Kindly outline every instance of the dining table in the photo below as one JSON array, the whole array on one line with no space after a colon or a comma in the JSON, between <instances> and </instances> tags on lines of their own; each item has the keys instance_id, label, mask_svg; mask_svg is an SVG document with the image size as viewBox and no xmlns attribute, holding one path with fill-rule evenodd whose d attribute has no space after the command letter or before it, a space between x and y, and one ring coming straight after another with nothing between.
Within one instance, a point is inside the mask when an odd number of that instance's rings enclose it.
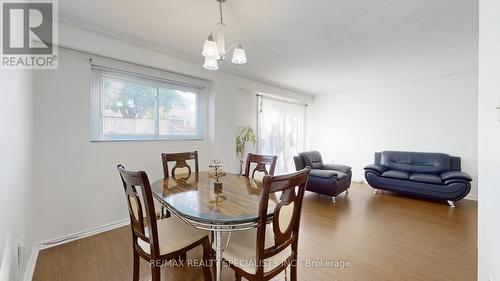
<instances>
[{"instance_id":1,"label":"dining table","mask_svg":"<svg viewBox=\"0 0 500 281\"><path fill-rule=\"evenodd\" d=\"M157 180L151 184L153 195L169 212L195 228L213 232L216 264L215 279L221 281L222 255L224 250L230 242L231 233L235 231L246 231L257 227L259 219L259 202L262 189L261 181L238 174L230 173L215 177L208 172L182 174ZM270 197L267 213L267 221L271 221L277 201L275 197ZM222 237L223 233L228 233L227 241L223 244Z\"/></svg>"}]
</instances>

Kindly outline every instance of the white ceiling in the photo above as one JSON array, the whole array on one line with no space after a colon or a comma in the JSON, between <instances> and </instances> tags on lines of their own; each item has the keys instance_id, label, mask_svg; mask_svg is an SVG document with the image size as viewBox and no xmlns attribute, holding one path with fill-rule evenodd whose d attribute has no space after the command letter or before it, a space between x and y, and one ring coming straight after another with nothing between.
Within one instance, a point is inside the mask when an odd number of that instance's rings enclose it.
<instances>
[{"instance_id":1,"label":"white ceiling","mask_svg":"<svg viewBox=\"0 0 500 281\"><path fill-rule=\"evenodd\" d=\"M229 62L222 63L221 69L242 74L313 94L329 93L391 84L477 70L478 12L478 0L309 0L228 0L224 5L224 20L228 27L226 42L240 40L247 52L248 61L246 65L234 66ZM114 32L144 41L174 53L197 60L202 64L201 48L205 38L215 27L218 18L217 1L211 0L59 0L60 17L67 22L86 25L109 32Z\"/></svg>"}]
</instances>

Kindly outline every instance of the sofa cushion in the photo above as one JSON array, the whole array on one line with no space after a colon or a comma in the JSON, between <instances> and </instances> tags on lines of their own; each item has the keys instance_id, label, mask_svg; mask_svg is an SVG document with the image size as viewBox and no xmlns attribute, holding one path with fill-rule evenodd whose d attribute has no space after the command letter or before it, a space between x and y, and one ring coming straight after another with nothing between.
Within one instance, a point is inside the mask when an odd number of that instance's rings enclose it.
<instances>
[{"instance_id":1,"label":"sofa cushion","mask_svg":"<svg viewBox=\"0 0 500 281\"><path fill-rule=\"evenodd\" d=\"M414 152L412 155L412 168L413 172L418 173L430 173L439 175L444 171L450 170L451 161L449 154L437 153L425 153Z\"/></svg>"},{"instance_id":2,"label":"sofa cushion","mask_svg":"<svg viewBox=\"0 0 500 281\"><path fill-rule=\"evenodd\" d=\"M323 164L321 154L317 151L310 151L306 152L299 153L299 154L303 159L305 165L310 167L312 169L323 169Z\"/></svg>"},{"instance_id":3,"label":"sofa cushion","mask_svg":"<svg viewBox=\"0 0 500 281\"><path fill-rule=\"evenodd\" d=\"M459 171L448 171L441 174L441 177L443 181L453 180L457 180L472 181L472 179L470 175L466 173Z\"/></svg>"},{"instance_id":4,"label":"sofa cushion","mask_svg":"<svg viewBox=\"0 0 500 281\"><path fill-rule=\"evenodd\" d=\"M409 152L384 151L383 151L381 153L381 165L385 166L390 170L411 171L411 153Z\"/></svg>"},{"instance_id":5,"label":"sofa cushion","mask_svg":"<svg viewBox=\"0 0 500 281\"><path fill-rule=\"evenodd\" d=\"M405 171L394 170L390 170L383 173L382 172L382 177L398 179L404 180L408 180L411 174Z\"/></svg>"},{"instance_id":6,"label":"sofa cushion","mask_svg":"<svg viewBox=\"0 0 500 281\"><path fill-rule=\"evenodd\" d=\"M399 151L383 151L381 154L381 164L392 170L397 170L406 171L414 173L426 173L439 174L450 169L450 156L446 154L440 153L409 152Z\"/></svg>"},{"instance_id":7,"label":"sofa cushion","mask_svg":"<svg viewBox=\"0 0 500 281\"><path fill-rule=\"evenodd\" d=\"M427 183L437 184L441 184L442 182L442 180L440 176L438 176L431 174L418 173L414 173L410 176L410 180L413 181Z\"/></svg>"},{"instance_id":8,"label":"sofa cushion","mask_svg":"<svg viewBox=\"0 0 500 281\"><path fill-rule=\"evenodd\" d=\"M329 179L330 178L336 177L338 172L330 170L311 169L310 174L311 177L316 177ZM348 176L345 174L344 174L344 175Z\"/></svg>"}]
</instances>

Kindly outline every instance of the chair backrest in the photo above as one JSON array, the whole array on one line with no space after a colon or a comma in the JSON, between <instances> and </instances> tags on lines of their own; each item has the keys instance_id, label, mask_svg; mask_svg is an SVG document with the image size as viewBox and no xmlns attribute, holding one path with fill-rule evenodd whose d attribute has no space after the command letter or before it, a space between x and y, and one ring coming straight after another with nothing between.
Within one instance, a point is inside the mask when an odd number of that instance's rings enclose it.
<instances>
[{"instance_id":1,"label":"chair backrest","mask_svg":"<svg viewBox=\"0 0 500 281\"><path fill-rule=\"evenodd\" d=\"M137 239L141 239L151 245L151 256L155 257L160 255L158 237L157 224L152 192L147 174L143 171L126 171L123 165L118 165L117 167L121 177L126 196L130 218L134 245L137 243ZM146 236L146 225L149 233Z\"/></svg>"},{"instance_id":2,"label":"chair backrest","mask_svg":"<svg viewBox=\"0 0 500 281\"><path fill-rule=\"evenodd\" d=\"M309 151L305 152L298 153L302 158L305 166L309 166L312 169L323 169L323 163L321 154L317 151Z\"/></svg>"},{"instance_id":3,"label":"chair backrest","mask_svg":"<svg viewBox=\"0 0 500 281\"><path fill-rule=\"evenodd\" d=\"M276 166L277 156L263 155L248 153L246 161L245 176L250 178L250 174L251 164L255 162L256 166L253 170L251 174L251 178L254 178L255 174L256 171L262 172L266 175L274 175L275 168ZM267 169L266 165L269 165L269 172Z\"/></svg>"},{"instance_id":4,"label":"chair backrest","mask_svg":"<svg viewBox=\"0 0 500 281\"><path fill-rule=\"evenodd\" d=\"M256 251L257 261L257 274L263 274L263 265L267 259L277 254L291 246L293 251L292 254L285 263L278 266L271 271L275 273L279 272L285 268L292 258L296 258L296 254L302 205L305 189L311 168L307 167L294 173L276 176L264 176L262 184L262 192L260 196L259 209L259 222L257 230L257 247ZM266 243L266 231L267 213L270 195L281 192L274 209L272 224L272 230L274 235L274 239L273 243ZM271 246L266 248L266 244ZM268 274L273 275L273 273Z\"/></svg>"},{"instance_id":5,"label":"chair backrest","mask_svg":"<svg viewBox=\"0 0 500 281\"><path fill-rule=\"evenodd\" d=\"M175 177L175 173L176 169L181 168L188 168L188 174L191 174L192 171L190 165L186 161L190 160L194 160L195 166L195 172L197 173L199 172L198 159L198 151L190 151L192 152L170 153L162 153L162 161L163 165L164 177L166 178L170 177L168 162L176 162L171 171L172 176Z\"/></svg>"},{"instance_id":6,"label":"chair backrest","mask_svg":"<svg viewBox=\"0 0 500 281\"><path fill-rule=\"evenodd\" d=\"M415 173L424 173L439 174L443 172L451 170L451 163L449 154L439 153L416 152L396 151L382 151L380 154L380 163L388 168L392 170L400 170Z\"/></svg>"}]
</instances>

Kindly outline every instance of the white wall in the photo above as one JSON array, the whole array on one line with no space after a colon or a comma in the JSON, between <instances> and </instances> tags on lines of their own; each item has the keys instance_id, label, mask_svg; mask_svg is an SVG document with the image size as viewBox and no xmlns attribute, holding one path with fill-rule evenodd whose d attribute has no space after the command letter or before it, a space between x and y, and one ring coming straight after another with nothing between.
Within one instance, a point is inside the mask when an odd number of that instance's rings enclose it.
<instances>
[{"instance_id":1,"label":"white wall","mask_svg":"<svg viewBox=\"0 0 500 281\"><path fill-rule=\"evenodd\" d=\"M500 110L495 108L500 106L500 3L496 0L480 0L479 82L479 153L478 157L479 183L478 238L478 264L479 268L478 281L500 281L500 244L499 240L500 234L500 206L499 202L500 198Z\"/></svg>"},{"instance_id":2,"label":"white wall","mask_svg":"<svg viewBox=\"0 0 500 281\"><path fill-rule=\"evenodd\" d=\"M373 152L384 150L395 150L441 152L462 157L462 169L471 174L474 179L470 196L477 199L477 73L470 73L437 78L329 95L322 95L317 97L311 111L311 130L309 141L309 148L319 150L327 162L333 162L353 166L353 179L364 179L364 166L373 162Z\"/></svg>"},{"instance_id":3,"label":"white wall","mask_svg":"<svg viewBox=\"0 0 500 281\"><path fill-rule=\"evenodd\" d=\"M0 161L0 180L1 184L0 209L0 281L8 281L21 280L17 277L22 276L26 256L22 254L21 267L19 273L17 265L18 261L17 248L23 235L30 236L31 230L29 222L32 208L31 203L33 189L30 179L32 154L31 156L32 98L32 76L29 71L11 70L0 70L0 85L2 85L1 98L1 111L0 126L2 133L0 140L0 153L2 161Z\"/></svg>"},{"instance_id":4,"label":"white wall","mask_svg":"<svg viewBox=\"0 0 500 281\"><path fill-rule=\"evenodd\" d=\"M200 141L172 141L116 142L90 143L90 111L91 75L88 60L92 55L64 48L59 49L59 69L52 71L39 71L35 72L34 135L36 141L34 146L36 167L34 175L37 185L37 194L36 235L34 242L40 242L128 218L120 180L115 166L120 163L131 169L144 169L152 180L162 177L160 153L165 152L198 150L200 155L200 169L207 169L208 161L215 158L221 159L229 171L236 171L237 162L234 150L234 138L237 126L248 122L235 118L238 114L239 87L251 91L265 91L310 102L312 97L223 72L211 72L203 70L200 62L191 62L100 34L60 24L60 43L66 47L108 57L210 80L209 94L209 120L208 137Z\"/></svg>"},{"instance_id":5,"label":"white wall","mask_svg":"<svg viewBox=\"0 0 500 281\"><path fill-rule=\"evenodd\" d=\"M237 132L239 126L249 126L254 129L254 130L257 135L257 103L258 99L257 96L257 92L239 88L236 92L237 100L235 107L236 112L233 131ZM246 144L245 149L245 153L257 153L257 145L253 146L252 144ZM239 171L239 165L236 160L237 167ZM245 168L243 163L243 169ZM233 135L236 136L236 134Z\"/></svg>"}]
</instances>

